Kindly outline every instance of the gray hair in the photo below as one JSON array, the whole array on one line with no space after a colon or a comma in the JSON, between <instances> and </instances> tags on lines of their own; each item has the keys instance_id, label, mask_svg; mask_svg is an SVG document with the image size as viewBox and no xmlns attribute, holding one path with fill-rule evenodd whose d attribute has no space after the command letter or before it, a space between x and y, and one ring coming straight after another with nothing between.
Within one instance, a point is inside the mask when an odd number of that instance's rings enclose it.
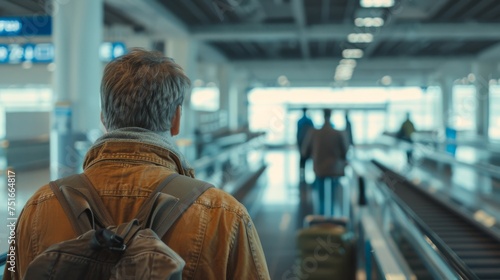
<instances>
[{"instance_id":1,"label":"gray hair","mask_svg":"<svg viewBox=\"0 0 500 280\"><path fill-rule=\"evenodd\" d=\"M152 131L163 132L168 131L171 127L173 118L178 107L182 105L186 91L191 87L191 83L181 67L171 59L163 56L160 52L152 52L141 49L133 49L128 53L111 62L105 67L101 85L101 107L103 118L103 123L108 131L125 127L141 127Z\"/></svg>"}]
</instances>

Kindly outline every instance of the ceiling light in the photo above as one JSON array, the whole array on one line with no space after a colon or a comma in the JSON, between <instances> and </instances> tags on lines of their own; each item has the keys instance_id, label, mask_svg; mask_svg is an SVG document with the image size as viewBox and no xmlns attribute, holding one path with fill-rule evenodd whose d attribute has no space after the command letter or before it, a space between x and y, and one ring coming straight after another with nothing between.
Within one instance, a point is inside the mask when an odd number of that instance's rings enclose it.
<instances>
[{"instance_id":1,"label":"ceiling light","mask_svg":"<svg viewBox=\"0 0 500 280\"><path fill-rule=\"evenodd\" d=\"M290 83L287 77L283 75L279 77L278 77L277 81L280 86L289 86L290 84Z\"/></svg>"},{"instance_id":2,"label":"ceiling light","mask_svg":"<svg viewBox=\"0 0 500 280\"><path fill-rule=\"evenodd\" d=\"M346 81L351 79L353 73L354 67L353 67L349 65L344 65L340 64L342 65L337 66L335 73L334 79L337 81Z\"/></svg>"},{"instance_id":3,"label":"ceiling light","mask_svg":"<svg viewBox=\"0 0 500 280\"><path fill-rule=\"evenodd\" d=\"M360 0L360 3L361 7L368 8L374 8L372 7L379 8L386 8L393 7L395 4L395 0Z\"/></svg>"},{"instance_id":4,"label":"ceiling light","mask_svg":"<svg viewBox=\"0 0 500 280\"><path fill-rule=\"evenodd\" d=\"M392 82L392 77L387 75L387 76L382 77L381 81L382 85L389 86Z\"/></svg>"},{"instance_id":5,"label":"ceiling light","mask_svg":"<svg viewBox=\"0 0 500 280\"><path fill-rule=\"evenodd\" d=\"M474 83L476 81L476 77L475 74L471 73L470 73L467 78L469 79L467 80L471 83Z\"/></svg>"},{"instance_id":6,"label":"ceiling light","mask_svg":"<svg viewBox=\"0 0 500 280\"><path fill-rule=\"evenodd\" d=\"M353 74L351 70L351 72L345 71L336 71L334 78L334 80L339 81L346 81L351 79Z\"/></svg>"},{"instance_id":7,"label":"ceiling light","mask_svg":"<svg viewBox=\"0 0 500 280\"><path fill-rule=\"evenodd\" d=\"M196 79L194 82L194 87L201 87L205 85L203 84L205 84L203 80L199 79Z\"/></svg>"},{"instance_id":8,"label":"ceiling light","mask_svg":"<svg viewBox=\"0 0 500 280\"><path fill-rule=\"evenodd\" d=\"M352 59L342 59L341 61L340 59L339 66L347 66L352 68L356 67L356 60Z\"/></svg>"},{"instance_id":9,"label":"ceiling light","mask_svg":"<svg viewBox=\"0 0 500 280\"><path fill-rule=\"evenodd\" d=\"M344 49L342 53L343 57L347 59L357 59L362 58L364 54L363 50L359 49Z\"/></svg>"},{"instance_id":10,"label":"ceiling light","mask_svg":"<svg viewBox=\"0 0 500 280\"><path fill-rule=\"evenodd\" d=\"M359 27L379 27L383 26L385 22L383 18L377 17L368 17L362 18L360 17L355 19L355 25Z\"/></svg>"},{"instance_id":11,"label":"ceiling light","mask_svg":"<svg viewBox=\"0 0 500 280\"><path fill-rule=\"evenodd\" d=\"M373 35L370 33L352 33L348 35L348 38L347 38L350 43L371 43L373 40Z\"/></svg>"}]
</instances>

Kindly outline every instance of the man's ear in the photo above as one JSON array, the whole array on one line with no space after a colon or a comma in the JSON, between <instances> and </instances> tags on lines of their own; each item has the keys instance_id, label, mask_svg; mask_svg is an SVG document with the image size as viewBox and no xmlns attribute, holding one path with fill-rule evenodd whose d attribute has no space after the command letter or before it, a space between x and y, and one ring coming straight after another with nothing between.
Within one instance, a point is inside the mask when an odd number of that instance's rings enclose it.
<instances>
[{"instance_id":1,"label":"man's ear","mask_svg":"<svg viewBox=\"0 0 500 280\"><path fill-rule=\"evenodd\" d=\"M172 118L172 123L170 131L172 136L178 135L180 131L181 110L181 106L178 106L174 115L173 120Z\"/></svg>"}]
</instances>

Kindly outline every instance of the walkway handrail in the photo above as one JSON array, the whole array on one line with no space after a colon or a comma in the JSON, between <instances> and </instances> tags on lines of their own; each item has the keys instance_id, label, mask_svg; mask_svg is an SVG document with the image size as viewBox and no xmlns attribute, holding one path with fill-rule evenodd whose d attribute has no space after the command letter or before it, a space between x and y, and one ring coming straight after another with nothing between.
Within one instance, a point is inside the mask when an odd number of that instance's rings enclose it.
<instances>
[{"instance_id":1,"label":"walkway handrail","mask_svg":"<svg viewBox=\"0 0 500 280\"><path fill-rule=\"evenodd\" d=\"M225 161L229 156L232 152L237 151L248 150L248 148L256 142L260 138L264 135L257 135L256 137L250 138L246 142L227 148L220 152L216 155L212 156L205 156L197 160L193 163L193 167L195 171L199 172L206 169L211 166L215 163Z\"/></svg>"},{"instance_id":2,"label":"walkway handrail","mask_svg":"<svg viewBox=\"0 0 500 280\"><path fill-rule=\"evenodd\" d=\"M409 220L434 244L433 249L446 260L447 263L452 266L455 271L459 274L462 279L467 279L471 280L475 279L479 279L461 259L444 243L442 239L429 228L399 197L392 192L388 192L393 200L406 215ZM387 167L374 160L372 162L384 171L384 174L395 177L407 182L405 178L391 171Z\"/></svg>"},{"instance_id":3,"label":"walkway handrail","mask_svg":"<svg viewBox=\"0 0 500 280\"><path fill-rule=\"evenodd\" d=\"M373 255L381 274L391 279L409 279L407 280L415 279L413 274L406 265L401 264L401 257L398 251L395 251L394 246L390 246L390 241L386 239L383 233L375 221L375 219L369 211L364 211L367 209L362 209L363 213L362 214L361 223L364 233L368 239L369 245L364 246L370 246L369 250ZM367 271L367 273L371 273L371 271ZM369 256L365 257L369 259Z\"/></svg>"}]
</instances>

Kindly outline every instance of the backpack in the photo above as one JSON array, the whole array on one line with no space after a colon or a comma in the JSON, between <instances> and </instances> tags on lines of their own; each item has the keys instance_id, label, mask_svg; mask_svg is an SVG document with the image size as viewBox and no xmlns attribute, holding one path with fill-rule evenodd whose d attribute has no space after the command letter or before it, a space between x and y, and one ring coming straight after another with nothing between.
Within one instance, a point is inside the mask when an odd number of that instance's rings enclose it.
<instances>
[{"instance_id":1,"label":"backpack","mask_svg":"<svg viewBox=\"0 0 500 280\"><path fill-rule=\"evenodd\" d=\"M116 226L97 192L88 179L84 174L77 174L50 183L50 186L68 217L78 237L51 246L35 258L29 265L24 279L80 280L89 279L135 279L163 279L181 279L183 268L185 264L184 260L161 240L170 227L180 216L201 194L212 186L207 183L177 174L170 175L160 183L154 192L149 196L141 207L135 219Z\"/></svg>"}]
</instances>

